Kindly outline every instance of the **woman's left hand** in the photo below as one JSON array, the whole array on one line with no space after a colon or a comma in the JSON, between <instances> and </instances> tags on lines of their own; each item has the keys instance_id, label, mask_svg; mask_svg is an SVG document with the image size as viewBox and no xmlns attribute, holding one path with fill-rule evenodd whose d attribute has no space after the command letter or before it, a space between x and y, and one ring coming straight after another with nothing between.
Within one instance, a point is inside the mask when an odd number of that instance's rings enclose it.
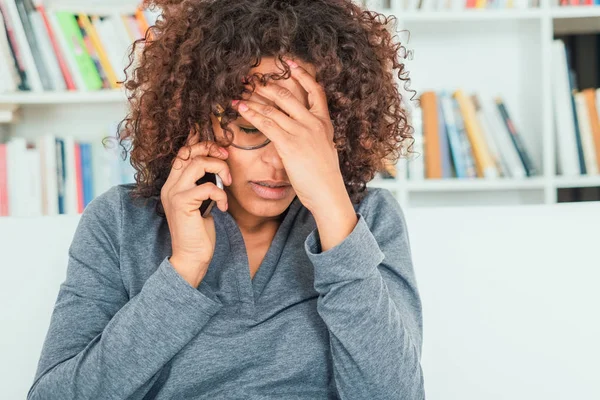
<instances>
[{"instance_id":1,"label":"woman's left hand","mask_svg":"<svg viewBox=\"0 0 600 400\"><path fill-rule=\"evenodd\" d=\"M247 100L243 100L235 104L240 115L258 129L273 142L282 161L291 184L303 205L314 214L321 212L325 213L337 204L345 207L351 203L345 187L339 164L339 157L333 141L334 131L328 108L324 90L305 69L292 62L288 62L291 68L291 77L297 80L308 94L309 109L286 88L272 81L268 82L266 86L256 85L256 93L271 100L280 108Z\"/></svg>"}]
</instances>

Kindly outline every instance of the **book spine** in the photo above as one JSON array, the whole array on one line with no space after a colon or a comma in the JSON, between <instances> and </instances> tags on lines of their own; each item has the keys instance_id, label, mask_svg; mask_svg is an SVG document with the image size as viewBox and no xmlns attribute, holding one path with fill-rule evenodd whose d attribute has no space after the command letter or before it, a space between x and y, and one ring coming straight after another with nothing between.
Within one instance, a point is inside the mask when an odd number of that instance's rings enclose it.
<instances>
[{"instance_id":1,"label":"book spine","mask_svg":"<svg viewBox=\"0 0 600 400\"><path fill-rule=\"evenodd\" d=\"M110 88L109 80L99 57L88 33L85 29L82 22L80 18L76 14L75 18L77 22L87 53L91 58L95 67L95 68L99 75L102 83L102 88Z\"/></svg>"},{"instance_id":2,"label":"book spine","mask_svg":"<svg viewBox=\"0 0 600 400\"><path fill-rule=\"evenodd\" d=\"M499 99L497 99L497 106L499 110L509 132L512 140L519 154L519 156L526 170L527 176L533 176L537 174L536 168L531 160L520 135L516 129L514 123L510 117L507 109L503 102Z\"/></svg>"},{"instance_id":3,"label":"book spine","mask_svg":"<svg viewBox=\"0 0 600 400\"><path fill-rule=\"evenodd\" d=\"M24 0L15 0L15 2L27 40L29 44L33 58L41 79L42 85L45 90L53 90L54 88L48 71L43 59L40 46L35 36L33 27L30 19L27 10Z\"/></svg>"},{"instance_id":4,"label":"book spine","mask_svg":"<svg viewBox=\"0 0 600 400\"><path fill-rule=\"evenodd\" d=\"M455 122L457 129L459 139L460 138L462 154L464 158L465 172L466 178L476 178L477 174L474 157L473 150L467 135L463 117L458 101L455 97L452 97L453 109L455 117Z\"/></svg>"},{"instance_id":5,"label":"book spine","mask_svg":"<svg viewBox=\"0 0 600 400\"><path fill-rule=\"evenodd\" d=\"M575 95L577 89L575 79L575 75L569 64L568 72L569 80L570 94L569 94L574 121L575 133L577 148L578 157L579 163L580 174L583 175L587 174L583 149L583 144L582 144L579 120L576 108Z\"/></svg>"},{"instance_id":6,"label":"book spine","mask_svg":"<svg viewBox=\"0 0 600 400\"><path fill-rule=\"evenodd\" d=\"M76 86L72 76L70 72L66 61L56 37L55 33L50 22L44 6L41 4L36 7L39 13L45 26L54 52L55 52L60 69L66 85L67 89L71 91L76 90Z\"/></svg>"},{"instance_id":7,"label":"book spine","mask_svg":"<svg viewBox=\"0 0 600 400\"><path fill-rule=\"evenodd\" d=\"M463 156L462 147L454 116L452 101L446 91L440 94L440 102L442 107L442 111L447 127L447 134L456 174L457 178L466 178L466 169Z\"/></svg>"},{"instance_id":8,"label":"book spine","mask_svg":"<svg viewBox=\"0 0 600 400\"><path fill-rule=\"evenodd\" d=\"M84 204L84 200L83 177L82 171L81 148L80 143L74 141L75 171L76 196L77 201L76 204L76 211L79 215L83 212Z\"/></svg>"},{"instance_id":9,"label":"book spine","mask_svg":"<svg viewBox=\"0 0 600 400\"><path fill-rule=\"evenodd\" d=\"M65 157L64 140L61 138L56 138L56 162L57 168L56 172L57 176L58 203L58 210L59 214L66 214L65 201L66 191L65 186L66 180L65 161Z\"/></svg>"},{"instance_id":10,"label":"book spine","mask_svg":"<svg viewBox=\"0 0 600 400\"><path fill-rule=\"evenodd\" d=\"M60 28L67 39L69 50L73 55L77 66L80 71L87 90L97 90L102 88L102 80L91 57L88 53L78 24L73 14L62 11L55 14L57 18Z\"/></svg>"},{"instance_id":11,"label":"book spine","mask_svg":"<svg viewBox=\"0 0 600 400\"><path fill-rule=\"evenodd\" d=\"M47 31L41 16L35 9L28 14L33 28L34 34L38 42L42 57L44 63L54 91L62 91L66 89L66 84L61 72L56 53L54 51Z\"/></svg>"},{"instance_id":12,"label":"book spine","mask_svg":"<svg viewBox=\"0 0 600 400\"><path fill-rule=\"evenodd\" d=\"M115 89L119 87L117 83L117 78L113 68L112 67L107 52L102 43L98 34L89 17L84 14L80 14L78 18L81 28L85 31L91 42L91 46L97 55L99 63L105 74L108 82L107 81L109 87Z\"/></svg>"},{"instance_id":13,"label":"book spine","mask_svg":"<svg viewBox=\"0 0 600 400\"><path fill-rule=\"evenodd\" d=\"M9 16L6 7L3 2L0 2L0 9L4 22L5 31L13 61L20 79L18 89L23 91L32 90L28 82L26 69L22 54L19 49L13 26Z\"/></svg>"},{"instance_id":14,"label":"book spine","mask_svg":"<svg viewBox=\"0 0 600 400\"><path fill-rule=\"evenodd\" d=\"M0 143L0 216L9 216L8 207L8 189L7 166L7 143Z\"/></svg>"},{"instance_id":15,"label":"book spine","mask_svg":"<svg viewBox=\"0 0 600 400\"><path fill-rule=\"evenodd\" d=\"M27 73L27 85L30 90L36 92L42 92L44 89L36 63L33 56L31 47L29 45L23 24L22 24L18 9L15 0L5 0L1 3L3 6L3 12L6 11L7 16L6 20L10 22L14 35L16 46L23 62L23 66Z\"/></svg>"},{"instance_id":16,"label":"book spine","mask_svg":"<svg viewBox=\"0 0 600 400\"><path fill-rule=\"evenodd\" d=\"M450 156L450 151L448 139L448 127L442 111L441 101L438 94L438 115L439 137L440 149L441 155L442 177L445 178L453 178Z\"/></svg>"},{"instance_id":17,"label":"book spine","mask_svg":"<svg viewBox=\"0 0 600 400\"><path fill-rule=\"evenodd\" d=\"M425 154L425 165L426 177L429 179L442 179L441 153L439 137L439 124L437 98L437 94L433 91L427 91L422 94L420 98L423 114L423 135Z\"/></svg>"},{"instance_id":18,"label":"book spine","mask_svg":"<svg viewBox=\"0 0 600 400\"><path fill-rule=\"evenodd\" d=\"M93 176L91 154L91 145L88 143L81 143L81 149L82 171L83 180L84 196L84 209L91 202L94 196L93 189Z\"/></svg>"},{"instance_id":19,"label":"book spine","mask_svg":"<svg viewBox=\"0 0 600 400\"><path fill-rule=\"evenodd\" d=\"M482 133L481 128L477 120L475 106L470 97L466 95L462 89L455 91L454 95L458 103L463 116L466 133L472 148L477 172L479 177L492 178L497 176L497 171L494 166L489 150L488 146Z\"/></svg>"}]
</instances>

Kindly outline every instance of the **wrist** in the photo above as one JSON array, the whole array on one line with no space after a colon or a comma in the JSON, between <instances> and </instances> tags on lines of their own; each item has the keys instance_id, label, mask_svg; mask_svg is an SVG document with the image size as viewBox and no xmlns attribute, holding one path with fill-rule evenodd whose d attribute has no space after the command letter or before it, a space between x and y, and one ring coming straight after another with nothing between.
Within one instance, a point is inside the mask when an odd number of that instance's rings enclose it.
<instances>
[{"instance_id":1,"label":"wrist","mask_svg":"<svg viewBox=\"0 0 600 400\"><path fill-rule=\"evenodd\" d=\"M205 263L187 260L184 258L180 258L175 255L171 255L168 259L171 264L174 268L179 274L185 280L192 286L197 289L206 274L208 267L209 266Z\"/></svg>"},{"instance_id":2,"label":"wrist","mask_svg":"<svg viewBox=\"0 0 600 400\"><path fill-rule=\"evenodd\" d=\"M347 192L345 189L321 196L319 204L314 204L309 210L315 219L317 223L327 223L334 222L348 218L355 215L354 207Z\"/></svg>"}]
</instances>

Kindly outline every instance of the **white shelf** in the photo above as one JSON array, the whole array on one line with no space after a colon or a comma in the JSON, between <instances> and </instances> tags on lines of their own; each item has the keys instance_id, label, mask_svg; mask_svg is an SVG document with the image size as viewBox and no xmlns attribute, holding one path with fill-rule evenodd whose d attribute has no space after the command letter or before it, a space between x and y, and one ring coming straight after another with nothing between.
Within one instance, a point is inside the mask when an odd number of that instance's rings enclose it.
<instances>
[{"instance_id":1,"label":"white shelf","mask_svg":"<svg viewBox=\"0 0 600 400\"><path fill-rule=\"evenodd\" d=\"M600 6L579 6L575 7L553 7L549 9L539 8L497 10L485 9L451 10L429 11L408 11L394 8L374 9L374 11L387 15L394 14L401 21L406 22L457 21L480 21L503 20L507 21L520 20L550 18L560 19L600 17Z\"/></svg>"},{"instance_id":2,"label":"white shelf","mask_svg":"<svg viewBox=\"0 0 600 400\"><path fill-rule=\"evenodd\" d=\"M56 11L61 10L80 13L99 14L122 13L131 13L135 11L140 1L136 0L64 0L45 0L44 2L46 9Z\"/></svg>"},{"instance_id":3,"label":"white shelf","mask_svg":"<svg viewBox=\"0 0 600 400\"><path fill-rule=\"evenodd\" d=\"M453 191L482 191L515 190L540 190L545 188L545 179L536 177L527 179L453 179L413 181L407 181L406 185L409 192L430 192Z\"/></svg>"},{"instance_id":4,"label":"white shelf","mask_svg":"<svg viewBox=\"0 0 600 400\"><path fill-rule=\"evenodd\" d=\"M593 187L600 186L600 176L581 176L577 177L555 177L555 183L556 188L565 188L588 187Z\"/></svg>"},{"instance_id":5,"label":"white shelf","mask_svg":"<svg viewBox=\"0 0 600 400\"><path fill-rule=\"evenodd\" d=\"M98 90L100 91L86 92L65 91L63 92L28 92L6 93L0 94L0 104L35 105L87 104L102 103L117 103L126 101L125 93L121 90Z\"/></svg>"},{"instance_id":6,"label":"white shelf","mask_svg":"<svg viewBox=\"0 0 600 400\"><path fill-rule=\"evenodd\" d=\"M409 192L444 192L467 191L496 191L519 190L543 190L549 186L554 189L565 188L588 187L593 187L600 186L600 175L594 176L565 177L559 176L555 177L549 181L542 177L537 177L521 179L507 179L503 178L493 179L455 179L457 178L436 180L428 179L420 181L385 179L376 179L368 183L368 186L385 188L391 190L405 190Z\"/></svg>"},{"instance_id":7,"label":"white shelf","mask_svg":"<svg viewBox=\"0 0 600 400\"><path fill-rule=\"evenodd\" d=\"M397 14L398 19L405 22L434 21L474 21L505 20L538 19L543 15L543 11L536 8L515 10L488 10L438 11L406 11L390 9L385 9L378 11L387 15L393 13Z\"/></svg>"},{"instance_id":8,"label":"white shelf","mask_svg":"<svg viewBox=\"0 0 600 400\"><path fill-rule=\"evenodd\" d=\"M556 19L577 18L581 18L596 17L600 16L600 6L577 6L575 7L556 7L551 9L550 13L551 17Z\"/></svg>"},{"instance_id":9,"label":"white shelf","mask_svg":"<svg viewBox=\"0 0 600 400\"><path fill-rule=\"evenodd\" d=\"M467 191L526 190L543 190L546 186L546 180L541 177L534 177L523 179L507 179L503 178L493 179L455 179L442 179L436 180L428 179L420 181L411 180L377 179L369 182L368 186L375 187L380 187L392 190L406 190L410 192L434 192Z\"/></svg>"},{"instance_id":10,"label":"white shelf","mask_svg":"<svg viewBox=\"0 0 600 400\"><path fill-rule=\"evenodd\" d=\"M375 179L367 183L367 186L370 187L384 188L390 190L397 190L399 189L401 184L400 181L393 179Z\"/></svg>"}]
</instances>

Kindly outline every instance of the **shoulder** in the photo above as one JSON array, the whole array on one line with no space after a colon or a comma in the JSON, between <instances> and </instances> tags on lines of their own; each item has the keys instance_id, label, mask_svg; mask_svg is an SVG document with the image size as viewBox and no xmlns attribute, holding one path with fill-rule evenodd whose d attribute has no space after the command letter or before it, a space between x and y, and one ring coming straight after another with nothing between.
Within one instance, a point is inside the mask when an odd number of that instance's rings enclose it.
<instances>
[{"instance_id":1,"label":"shoulder","mask_svg":"<svg viewBox=\"0 0 600 400\"><path fill-rule=\"evenodd\" d=\"M125 236L134 236L140 233L149 231L154 224L160 223L161 219L155 214L155 199L135 199L130 195L136 184L116 184L104 192L96 196L86 207L80 218L79 229L81 233L93 231L95 236L101 235L116 245L122 241Z\"/></svg>"},{"instance_id":2,"label":"shoulder","mask_svg":"<svg viewBox=\"0 0 600 400\"><path fill-rule=\"evenodd\" d=\"M109 221L111 222L120 219L122 207L121 196L121 185L117 185L96 196L85 208L81 217L84 220L98 220Z\"/></svg>"},{"instance_id":3,"label":"shoulder","mask_svg":"<svg viewBox=\"0 0 600 400\"><path fill-rule=\"evenodd\" d=\"M404 241L409 242L409 234L404 212L399 202L394 195L389 189L381 188L368 188L368 194L355 208L357 213L361 215L369 229L378 240L383 242L390 241Z\"/></svg>"},{"instance_id":4,"label":"shoulder","mask_svg":"<svg viewBox=\"0 0 600 400\"><path fill-rule=\"evenodd\" d=\"M105 257L109 257L117 262L121 240L122 218L121 194L119 186L113 186L108 190L96 196L85 208L80 217L70 249L71 254L77 254L79 258L83 257L81 254L94 253L94 250L102 250Z\"/></svg>"},{"instance_id":5,"label":"shoulder","mask_svg":"<svg viewBox=\"0 0 600 400\"><path fill-rule=\"evenodd\" d=\"M150 200L144 204L144 201L134 200L131 195L132 190L135 188L135 184L119 184L111 187L104 192L96 196L86 207L81 217L81 224L88 224L92 223L104 226L109 230L115 232L120 232L124 224L129 220L139 217L144 214L149 214L154 211L154 201Z\"/></svg>"},{"instance_id":6,"label":"shoulder","mask_svg":"<svg viewBox=\"0 0 600 400\"><path fill-rule=\"evenodd\" d=\"M385 220L389 220L391 222L396 222L400 220L404 221L404 213L398 201L393 193L389 189L373 187L369 187L367 190L367 194L359 204L355 206L356 211L362 215L369 224L380 222L385 222Z\"/></svg>"},{"instance_id":7,"label":"shoulder","mask_svg":"<svg viewBox=\"0 0 600 400\"><path fill-rule=\"evenodd\" d=\"M135 188L135 183L113 185L115 186L100 194L85 207L95 214L105 214L109 213L113 215L120 214L120 218L126 218L128 214L135 212L139 213L150 212L154 212L157 199L151 198L145 199L132 197L132 193Z\"/></svg>"}]
</instances>

